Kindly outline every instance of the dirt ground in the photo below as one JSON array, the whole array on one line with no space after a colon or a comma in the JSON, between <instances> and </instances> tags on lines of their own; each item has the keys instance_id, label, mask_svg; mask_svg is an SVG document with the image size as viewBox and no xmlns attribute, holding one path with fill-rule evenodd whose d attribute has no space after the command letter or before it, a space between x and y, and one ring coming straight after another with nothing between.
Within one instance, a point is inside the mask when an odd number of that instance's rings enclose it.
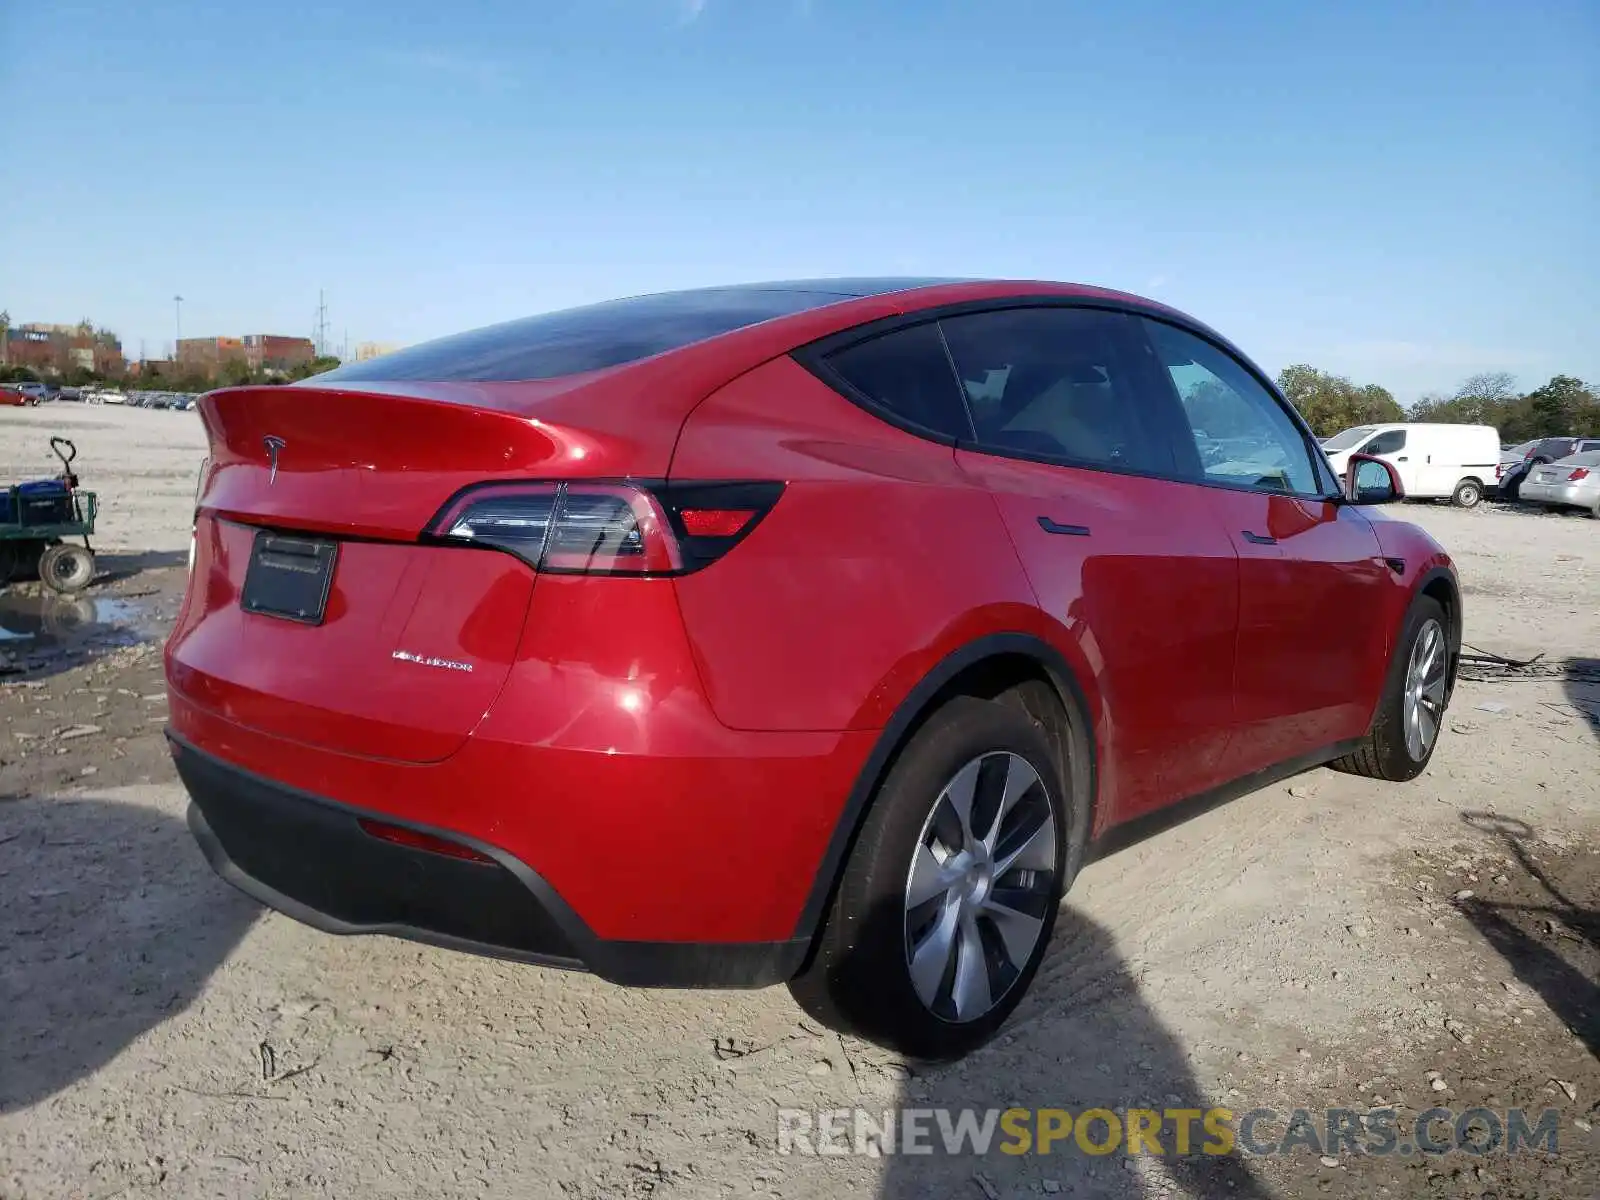
<instances>
[{"instance_id":1,"label":"dirt ground","mask_svg":"<svg viewBox=\"0 0 1600 1200\"><path fill-rule=\"evenodd\" d=\"M732 993L626 991L584 976L484 960L382 937L336 939L263 910L212 876L183 826L184 801L163 749L159 643L181 597L194 479L205 445L196 414L53 406L0 416L0 480L50 474L49 433L74 437L84 484L103 492L102 579L73 606L53 604L25 585L0 599L0 1198L261 1196L836 1197L1585 1197L1600 1195L1600 521L1498 508L1404 507L1456 555L1466 591L1468 643L1512 657L1548 656L1537 668L1462 682L1429 773L1401 787L1316 771L1207 811L1187 811L1114 838L1079 878L1035 989L1000 1040L960 1065L930 1070L817 1028L780 989ZM1315 1135L1282 1154L1221 1158L1082 1154L1065 1142L1053 1154L817 1155L779 1153L778 1110L1098 1107L1271 1109L1255 1140L1282 1138L1294 1110L1395 1111L1400 1134L1427 1108L1556 1111L1557 1150L1378 1154Z\"/></svg>"}]
</instances>

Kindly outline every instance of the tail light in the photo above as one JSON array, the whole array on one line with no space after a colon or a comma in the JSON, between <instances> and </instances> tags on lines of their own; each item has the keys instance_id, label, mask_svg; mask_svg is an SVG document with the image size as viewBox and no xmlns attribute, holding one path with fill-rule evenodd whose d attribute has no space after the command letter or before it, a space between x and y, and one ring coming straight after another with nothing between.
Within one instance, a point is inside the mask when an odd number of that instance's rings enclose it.
<instances>
[{"instance_id":1,"label":"tail light","mask_svg":"<svg viewBox=\"0 0 1600 1200\"><path fill-rule=\"evenodd\" d=\"M1589 469L1585 467L1578 467L1571 470L1569 477L1569 482L1578 482L1588 477L1590 473Z\"/></svg>"},{"instance_id":2,"label":"tail light","mask_svg":"<svg viewBox=\"0 0 1600 1200\"><path fill-rule=\"evenodd\" d=\"M578 481L555 483L490 483L469 488L451 499L429 525L425 538L432 542L485 547L516 554L536 570L547 573L653 576L689 573L717 560L745 537L777 502L783 483L646 484L633 481Z\"/></svg>"},{"instance_id":3,"label":"tail light","mask_svg":"<svg viewBox=\"0 0 1600 1200\"><path fill-rule=\"evenodd\" d=\"M1496 481L1498 482L1503 479L1505 468L1504 463L1497 463L1496 468Z\"/></svg>"}]
</instances>

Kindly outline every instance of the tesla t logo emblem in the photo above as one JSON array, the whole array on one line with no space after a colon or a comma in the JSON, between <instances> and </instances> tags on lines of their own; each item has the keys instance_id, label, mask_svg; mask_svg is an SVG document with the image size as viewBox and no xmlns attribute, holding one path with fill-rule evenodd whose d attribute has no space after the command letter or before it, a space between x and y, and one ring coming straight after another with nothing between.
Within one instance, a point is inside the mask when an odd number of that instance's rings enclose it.
<instances>
[{"instance_id":1,"label":"tesla t logo emblem","mask_svg":"<svg viewBox=\"0 0 1600 1200\"><path fill-rule=\"evenodd\" d=\"M275 482L279 461L279 453L286 445L285 440L274 435L268 435L263 438L263 443L266 449L270 466L269 485Z\"/></svg>"}]
</instances>

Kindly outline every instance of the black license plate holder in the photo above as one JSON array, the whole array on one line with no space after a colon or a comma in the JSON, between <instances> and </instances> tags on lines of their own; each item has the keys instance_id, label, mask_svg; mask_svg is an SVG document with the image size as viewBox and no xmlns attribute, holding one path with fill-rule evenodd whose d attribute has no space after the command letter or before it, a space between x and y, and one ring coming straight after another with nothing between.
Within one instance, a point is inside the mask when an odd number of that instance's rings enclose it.
<instances>
[{"instance_id":1,"label":"black license plate holder","mask_svg":"<svg viewBox=\"0 0 1600 1200\"><path fill-rule=\"evenodd\" d=\"M260 530L255 536L240 599L241 608L246 612L318 626L323 622L337 558L338 543L332 540Z\"/></svg>"}]
</instances>

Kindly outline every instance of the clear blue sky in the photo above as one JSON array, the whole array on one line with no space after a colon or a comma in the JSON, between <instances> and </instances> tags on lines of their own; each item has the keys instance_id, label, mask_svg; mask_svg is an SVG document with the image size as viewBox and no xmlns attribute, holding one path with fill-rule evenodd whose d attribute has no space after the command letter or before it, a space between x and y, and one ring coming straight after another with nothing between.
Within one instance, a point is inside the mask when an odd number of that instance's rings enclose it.
<instances>
[{"instance_id":1,"label":"clear blue sky","mask_svg":"<svg viewBox=\"0 0 1600 1200\"><path fill-rule=\"evenodd\" d=\"M327 290L332 339L406 341L608 296L727 281L839 274L913 273L1061 278L1123 287L1174 303L1225 331L1271 371L1300 360L1390 387L1404 402L1482 369L1507 369L1529 387L1559 371L1600 382L1600 12L1596 0L1363 0L1331 5L1059 0L485 0L246 4L57 0L0 4L0 139L8 182L0 192L0 303L17 321L96 319L154 358L172 339L177 292L185 334L310 333L319 287Z\"/></svg>"}]
</instances>

